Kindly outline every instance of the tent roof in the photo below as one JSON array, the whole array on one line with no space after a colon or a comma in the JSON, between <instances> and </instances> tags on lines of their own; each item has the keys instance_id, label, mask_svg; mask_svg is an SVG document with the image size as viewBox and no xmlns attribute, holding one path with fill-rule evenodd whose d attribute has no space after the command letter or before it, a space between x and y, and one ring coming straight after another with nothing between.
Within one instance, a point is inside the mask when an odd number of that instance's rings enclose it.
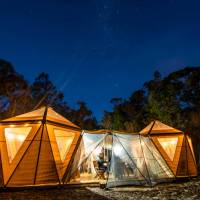
<instances>
[{"instance_id":1,"label":"tent roof","mask_svg":"<svg viewBox=\"0 0 200 200\"><path fill-rule=\"evenodd\" d=\"M155 121L153 121L147 126L142 130L141 129L140 134L144 135L149 134L162 134L169 133L167 134L172 133L170 134L177 133L181 133L183 132L179 130L169 126L157 120Z\"/></svg>"},{"instance_id":2,"label":"tent roof","mask_svg":"<svg viewBox=\"0 0 200 200\"><path fill-rule=\"evenodd\" d=\"M39 121L43 120L45 113L46 107L42 107L42 108L36 110L23 114L10 118L1 121L4 122L12 122L29 121ZM62 124L73 127L78 128L80 128L74 124L56 112L50 107L48 107L47 110L46 120Z\"/></svg>"}]
</instances>

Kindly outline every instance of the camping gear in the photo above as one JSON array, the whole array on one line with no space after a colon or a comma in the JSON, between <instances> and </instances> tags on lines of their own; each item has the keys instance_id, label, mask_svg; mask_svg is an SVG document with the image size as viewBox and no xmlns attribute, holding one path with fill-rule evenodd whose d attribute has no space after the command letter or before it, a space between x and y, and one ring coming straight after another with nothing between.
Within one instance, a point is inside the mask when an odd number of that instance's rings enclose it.
<instances>
[{"instance_id":1,"label":"camping gear","mask_svg":"<svg viewBox=\"0 0 200 200\"><path fill-rule=\"evenodd\" d=\"M107 188L112 187L126 185L154 185L161 182L171 181L178 178L197 176L197 168L191 139L189 135L162 123L158 121L154 121L139 133L128 133L108 130L88 131L81 131L80 128L59 114L49 107L42 107L42 108L4 120L0 121L0 187L19 187L49 185L78 184L87 183L97 183L104 184Z\"/></svg>"}]
</instances>

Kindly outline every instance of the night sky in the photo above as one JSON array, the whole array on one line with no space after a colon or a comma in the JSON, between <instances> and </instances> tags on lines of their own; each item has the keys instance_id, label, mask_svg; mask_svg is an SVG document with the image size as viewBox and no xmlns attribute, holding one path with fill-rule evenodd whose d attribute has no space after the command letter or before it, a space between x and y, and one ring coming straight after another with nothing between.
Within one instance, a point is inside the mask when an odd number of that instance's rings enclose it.
<instances>
[{"instance_id":1,"label":"night sky","mask_svg":"<svg viewBox=\"0 0 200 200\"><path fill-rule=\"evenodd\" d=\"M11 62L19 73L23 74L28 81L32 82L37 75L43 71L49 73L50 78L65 95L65 100L73 107L78 99L86 101L98 119L102 116L103 110L107 110L112 109L109 100L113 97L129 97L134 90L141 88L144 82L151 79L154 71L159 70L163 76L186 65L190 65L196 66L200 65L200 1L186 0L84 0L13 0L0 0L0 58L5 59Z\"/></svg>"}]
</instances>

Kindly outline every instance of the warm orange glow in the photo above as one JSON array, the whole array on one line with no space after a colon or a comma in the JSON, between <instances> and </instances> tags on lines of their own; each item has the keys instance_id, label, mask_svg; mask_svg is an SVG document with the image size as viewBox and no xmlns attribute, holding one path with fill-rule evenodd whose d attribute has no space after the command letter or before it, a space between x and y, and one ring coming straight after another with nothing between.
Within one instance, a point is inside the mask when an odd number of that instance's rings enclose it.
<instances>
[{"instance_id":1,"label":"warm orange glow","mask_svg":"<svg viewBox=\"0 0 200 200\"><path fill-rule=\"evenodd\" d=\"M178 140L178 137L174 137L172 138L158 138L158 140L161 145L171 160L173 160L175 153Z\"/></svg>"},{"instance_id":2,"label":"warm orange glow","mask_svg":"<svg viewBox=\"0 0 200 200\"><path fill-rule=\"evenodd\" d=\"M56 138L56 143L57 141L58 148L60 155L61 160L64 161L69 150L75 136L75 133L67 131L56 129L54 129L54 133Z\"/></svg>"},{"instance_id":3,"label":"warm orange glow","mask_svg":"<svg viewBox=\"0 0 200 200\"><path fill-rule=\"evenodd\" d=\"M8 125L11 127L15 127L15 125Z\"/></svg>"},{"instance_id":4,"label":"warm orange glow","mask_svg":"<svg viewBox=\"0 0 200 200\"><path fill-rule=\"evenodd\" d=\"M31 129L31 127L16 127L14 128L5 128L4 133L5 131L5 136L8 153L9 161L11 163L23 143L28 135Z\"/></svg>"}]
</instances>

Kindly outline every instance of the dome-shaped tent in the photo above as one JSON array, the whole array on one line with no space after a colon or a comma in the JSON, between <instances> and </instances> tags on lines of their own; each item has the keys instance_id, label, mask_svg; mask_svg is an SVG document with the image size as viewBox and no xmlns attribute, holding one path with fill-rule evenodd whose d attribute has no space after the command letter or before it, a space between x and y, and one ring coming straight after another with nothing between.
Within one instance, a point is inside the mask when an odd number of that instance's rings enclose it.
<instances>
[{"instance_id":1,"label":"dome-shaped tent","mask_svg":"<svg viewBox=\"0 0 200 200\"><path fill-rule=\"evenodd\" d=\"M184 133L181 131L169 126L164 124L157 120L152 122L139 133L142 135L150 138L173 172L176 178L197 176L197 170L195 157L194 153L191 139L188 134Z\"/></svg>"},{"instance_id":2,"label":"dome-shaped tent","mask_svg":"<svg viewBox=\"0 0 200 200\"><path fill-rule=\"evenodd\" d=\"M40 109L11 118L4 120L0 122L0 163L0 185L6 187L11 187L46 184L61 184L63 176L68 166L70 160L75 148L80 135L80 128L54 111L51 107L42 107Z\"/></svg>"}]
</instances>

